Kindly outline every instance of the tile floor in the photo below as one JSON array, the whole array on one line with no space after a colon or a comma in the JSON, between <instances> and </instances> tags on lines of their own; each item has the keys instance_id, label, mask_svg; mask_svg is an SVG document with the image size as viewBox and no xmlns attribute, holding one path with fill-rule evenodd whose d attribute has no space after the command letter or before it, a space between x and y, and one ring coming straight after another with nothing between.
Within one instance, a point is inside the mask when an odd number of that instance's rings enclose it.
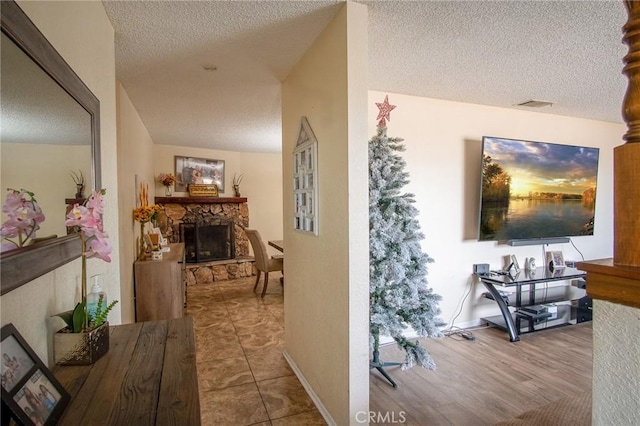
<instances>
[{"instance_id":1,"label":"tile floor","mask_svg":"<svg viewBox=\"0 0 640 426\"><path fill-rule=\"evenodd\" d=\"M279 282L280 274L272 274L265 298L261 300L262 278L256 293L252 292L256 277L244 278L187 287L188 302L187 315L193 316L196 342L196 353L200 398L201 418L203 426L216 425L242 426L247 425L271 425L276 426L297 425L327 425L282 355L284 347L284 320L283 289Z\"/></svg>"}]
</instances>

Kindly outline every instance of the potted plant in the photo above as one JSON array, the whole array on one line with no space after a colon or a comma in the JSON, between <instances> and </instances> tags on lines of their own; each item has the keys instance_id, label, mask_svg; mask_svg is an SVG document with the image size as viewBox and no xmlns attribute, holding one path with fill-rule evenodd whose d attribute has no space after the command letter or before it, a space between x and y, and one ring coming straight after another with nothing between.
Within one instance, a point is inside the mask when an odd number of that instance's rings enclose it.
<instances>
[{"instance_id":1,"label":"potted plant","mask_svg":"<svg viewBox=\"0 0 640 426\"><path fill-rule=\"evenodd\" d=\"M233 180L234 197L239 197L241 196L240 189L240 185L243 179L243 174L238 175L237 177L235 173L234 175Z\"/></svg>"},{"instance_id":2,"label":"potted plant","mask_svg":"<svg viewBox=\"0 0 640 426\"><path fill-rule=\"evenodd\" d=\"M57 364L68 365L75 365L92 364L105 354L109 348L109 324L107 320L108 314L118 301L114 300L105 307L103 295L100 295L95 315L93 317L87 312L86 301L78 303L74 310L67 311L56 315L64 320L67 326L57 332L54 336L54 359Z\"/></svg>"},{"instance_id":3,"label":"potted plant","mask_svg":"<svg viewBox=\"0 0 640 426\"><path fill-rule=\"evenodd\" d=\"M66 226L78 229L81 239L82 249L81 300L73 310L58 314L68 325L54 334L54 358L57 364L69 365L93 363L108 351L109 343L109 333L107 315L118 301L113 301L108 306L104 306L104 299L100 298L96 312L93 318L87 311L86 259L96 257L110 263L111 246L107 234L103 229L102 216L104 209L104 201L102 197L106 190L95 191L82 205L76 204L67 215Z\"/></svg>"},{"instance_id":4,"label":"potted plant","mask_svg":"<svg viewBox=\"0 0 640 426\"><path fill-rule=\"evenodd\" d=\"M74 196L77 199L83 199L84 197L85 180L82 171L79 171L79 173L74 172L76 171L71 171L70 174L74 183L75 183L76 187L76 192Z\"/></svg>"}]
</instances>

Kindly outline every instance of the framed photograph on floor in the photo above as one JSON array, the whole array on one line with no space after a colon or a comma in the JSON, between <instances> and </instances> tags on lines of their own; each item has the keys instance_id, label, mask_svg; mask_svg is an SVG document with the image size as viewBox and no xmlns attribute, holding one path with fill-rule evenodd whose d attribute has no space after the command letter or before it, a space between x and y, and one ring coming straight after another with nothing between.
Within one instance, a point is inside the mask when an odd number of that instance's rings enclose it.
<instances>
[{"instance_id":1,"label":"framed photograph on floor","mask_svg":"<svg viewBox=\"0 0 640 426\"><path fill-rule=\"evenodd\" d=\"M33 425L56 425L70 399L69 395L18 332L11 323L1 328L1 339L0 350L2 358L0 365L2 402L3 408L3 424L6 417L13 417L18 424Z\"/></svg>"},{"instance_id":2,"label":"framed photograph on floor","mask_svg":"<svg viewBox=\"0 0 640 426\"><path fill-rule=\"evenodd\" d=\"M215 184L220 192L224 192L225 174L225 162L221 160L179 156L175 156L175 173L176 179L174 192L188 192L188 188L190 184L203 184L208 185Z\"/></svg>"}]
</instances>

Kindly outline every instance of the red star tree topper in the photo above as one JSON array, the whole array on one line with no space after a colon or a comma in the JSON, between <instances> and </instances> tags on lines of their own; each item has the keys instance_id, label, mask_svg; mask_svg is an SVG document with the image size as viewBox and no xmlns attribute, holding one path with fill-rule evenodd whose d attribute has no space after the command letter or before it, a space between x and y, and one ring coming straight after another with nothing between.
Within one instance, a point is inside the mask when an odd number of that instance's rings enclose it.
<instances>
[{"instance_id":1,"label":"red star tree topper","mask_svg":"<svg viewBox=\"0 0 640 426\"><path fill-rule=\"evenodd\" d=\"M389 104L388 99L388 95L386 95L383 103L376 103L376 106L380 109L377 118L379 127L386 127L386 120L390 121L390 112L397 107Z\"/></svg>"}]
</instances>

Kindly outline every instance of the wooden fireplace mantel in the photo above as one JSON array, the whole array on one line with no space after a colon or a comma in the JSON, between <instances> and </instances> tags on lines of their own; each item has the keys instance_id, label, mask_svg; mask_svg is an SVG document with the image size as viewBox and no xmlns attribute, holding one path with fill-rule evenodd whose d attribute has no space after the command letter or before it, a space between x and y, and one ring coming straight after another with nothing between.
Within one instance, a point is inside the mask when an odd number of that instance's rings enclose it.
<instances>
[{"instance_id":1,"label":"wooden fireplace mantel","mask_svg":"<svg viewBox=\"0 0 640 426\"><path fill-rule=\"evenodd\" d=\"M237 204L242 203L247 203L247 197L189 197L191 196L183 197L177 197L173 196L171 197L155 197L155 203L158 204L226 204L233 203Z\"/></svg>"}]
</instances>

